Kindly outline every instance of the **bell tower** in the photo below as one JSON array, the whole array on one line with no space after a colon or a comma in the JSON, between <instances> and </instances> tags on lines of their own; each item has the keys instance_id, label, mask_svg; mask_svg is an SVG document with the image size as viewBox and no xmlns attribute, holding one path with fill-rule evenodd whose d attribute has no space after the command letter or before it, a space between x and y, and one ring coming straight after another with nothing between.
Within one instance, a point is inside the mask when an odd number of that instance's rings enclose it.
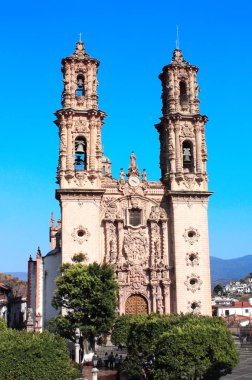
<instances>
[{"instance_id":1,"label":"bell tower","mask_svg":"<svg viewBox=\"0 0 252 380\"><path fill-rule=\"evenodd\" d=\"M208 217L207 212L209 196L212 194L208 190L208 180L206 168L207 155L205 137L205 125L207 121L207 117L200 114L199 107L197 75L198 68L185 61L181 51L177 47L174 51L171 63L165 66L159 77L162 83L162 115L160 123L156 125L160 140L160 157L161 181L165 188L166 198L169 209L171 262L174 269L171 292L176 312L198 312L211 316L211 295L210 272L208 226Z\"/></svg>"},{"instance_id":2,"label":"bell tower","mask_svg":"<svg viewBox=\"0 0 252 380\"><path fill-rule=\"evenodd\" d=\"M57 173L57 180L60 188L56 191L56 197L60 202L62 213L62 262L70 261L74 254L83 253L87 261L101 261L101 257L97 257L92 255L100 255L99 237L97 233L99 222L99 205L104 190L101 189L101 180L105 177L111 177L110 170L111 163L104 155L102 151L101 134L103 121L106 116L104 112L98 109L97 76L99 61L86 53L82 40L76 43L76 52L62 60L63 85L62 100L62 108L56 112L57 119L55 123L59 129L60 144L59 149L59 159Z\"/></svg>"},{"instance_id":3,"label":"bell tower","mask_svg":"<svg viewBox=\"0 0 252 380\"><path fill-rule=\"evenodd\" d=\"M161 179L170 190L207 190L207 179L206 164L207 158L205 138L205 124L208 118L199 113L199 102L198 95L199 89L197 81L197 76L198 68L184 60L181 50L175 48L171 63L163 68L163 71L159 77L162 83L162 104L163 102L161 122L156 127L160 135L160 142L161 146L160 155Z\"/></svg>"}]
</instances>

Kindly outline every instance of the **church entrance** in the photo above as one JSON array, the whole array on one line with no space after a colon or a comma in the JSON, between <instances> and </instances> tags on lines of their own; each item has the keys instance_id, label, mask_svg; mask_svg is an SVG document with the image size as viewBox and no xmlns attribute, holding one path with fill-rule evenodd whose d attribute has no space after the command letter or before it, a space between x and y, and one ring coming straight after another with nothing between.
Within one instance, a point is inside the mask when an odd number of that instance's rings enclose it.
<instances>
[{"instance_id":1,"label":"church entrance","mask_svg":"<svg viewBox=\"0 0 252 380\"><path fill-rule=\"evenodd\" d=\"M125 314L128 315L132 315L147 314L148 312L148 304L146 300L143 296L137 295L132 295L127 299L125 307Z\"/></svg>"}]
</instances>

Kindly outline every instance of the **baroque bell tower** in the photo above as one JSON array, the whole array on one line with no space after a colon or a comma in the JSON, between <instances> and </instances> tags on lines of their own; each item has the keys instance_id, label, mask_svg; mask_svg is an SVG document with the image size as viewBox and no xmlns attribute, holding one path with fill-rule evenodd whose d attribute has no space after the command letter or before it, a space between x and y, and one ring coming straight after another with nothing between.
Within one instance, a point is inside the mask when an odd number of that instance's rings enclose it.
<instances>
[{"instance_id":1,"label":"baroque bell tower","mask_svg":"<svg viewBox=\"0 0 252 380\"><path fill-rule=\"evenodd\" d=\"M198 71L197 67L185 61L182 54L181 50L175 48L171 63L163 68L163 71L159 77L162 83L162 99L163 105L161 122L156 127L160 135L161 150L160 155L161 179L168 187L171 190L207 190L207 179L206 164L207 158L205 136L205 124L208 118L199 113L199 102L198 95L199 89L196 76Z\"/></svg>"},{"instance_id":2,"label":"baroque bell tower","mask_svg":"<svg viewBox=\"0 0 252 380\"><path fill-rule=\"evenodd\" d=\"M60 202L62 214L62 263L70 261L74 254L82 253L88 261L101 261L99 237L96 232L98 228L100 200L104 192L101 188L101 178L110 177L110 161L104 157L102 150L101 133L103 121L106 116L104 112L98 109L97 76L99 61L86 53L83 42L78 41L75 52L62 60L62 67L63 79L62 108L56 112L57 119L55 122L59 129L60 144L59 151L59 161L57 173L57 179L60 187L56 192L56 197ZM92 259L90 256L92 251Z\"/></svg>"},{"instance_id":3,"label":"baroque bell tower","mask_svg":"<svg viewBox=\"0 0 252 380\"><path fill-rule=\"evenodd\" d=\"M208 192L208 178L206 168L207 154L205 136L205 125L208 117L200 114L199 107L197 75L198 68L185 61L181 51L177 47L174 51L171 63L165 66L159 77L162 83L162 115L160 123L156 125L160 140L160 157L161 181L165 188L166 198L169 205L169 210L171 254L174 269L173 280L173 303L177 312L200 312L211 316L211 295L209 249L208 226L208 218L207 214L208 202L211 192Z\"/></svg>"}]
</instances>

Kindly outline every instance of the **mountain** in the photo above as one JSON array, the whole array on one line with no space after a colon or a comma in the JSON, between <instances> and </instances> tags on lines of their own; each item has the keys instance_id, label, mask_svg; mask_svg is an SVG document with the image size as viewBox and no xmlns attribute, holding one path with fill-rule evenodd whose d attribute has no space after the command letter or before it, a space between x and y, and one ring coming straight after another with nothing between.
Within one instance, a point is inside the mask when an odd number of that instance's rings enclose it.
<instances>
[{"instance_id":1,"label":"mountain","mask_svg":"<svg viewBox=\"0 0 252 380\"><path fill-rule=\"evenodd\" d=\"M239 280L249 274L252 270L252 255L247 255L242 257L231 259L221 259L216 257L210 256L211 275L211 279L212 287L219 283L224 285L233 280ZM27 281L27 272L6 272L6 274L9 274L14 277L18 277L21 280Z\"/></svg>"},{"instance_id":2,"label":"mountain","mask_svg":"<svg viewBox=\"0 0 252 380\"><path fill-rule=\"evenodd\" d=\"M252 270L252 255L247 255L242 257L231 259L222 259L215 257L210 256L211 278L212 287L219 283L223 285L228 283L233 280L239 280L249 274Z\"/></svg>"},{"instance_id":3,"label":"mountain","mask_svg":"<svg viewBox=\"0 0 252 380\"><path fill-rule=\"evenodd\" d=\"M13 277L15 277L19 278L19 280L27 281L27 272L5 272L5 274L7 274Z\"/></svg>"}]
</instances>

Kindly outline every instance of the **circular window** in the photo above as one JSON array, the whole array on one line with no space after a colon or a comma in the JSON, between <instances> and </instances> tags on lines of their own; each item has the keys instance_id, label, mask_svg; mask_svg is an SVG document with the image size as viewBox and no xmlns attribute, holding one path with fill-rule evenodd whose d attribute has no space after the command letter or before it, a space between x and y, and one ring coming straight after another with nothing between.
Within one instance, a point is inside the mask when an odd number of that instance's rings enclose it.
<instances>
[{"instance_id":1,"label":"circular window","mask_svg":"<svg viewBox=\"0 0 252 380\"><path fill-rule=\"evenodd\" d=\"M196 258L195 254L191 254L189 255L189 259L192 263Z\"/></svg>"},{"instance_id":2,"label":"circular window","mask_svg":"<svg viewBox=\"0 0 252 380\"><path fill-rule=\"evenodd\" d=\"M194 301L191 305L191 309L194 310L198 307L198 304L195 302Z\"/></svg>"},{"instance_id":3,"label":"circular window","mask_svg":"<svg viewBox=\"0 0 252 380\"><path fill-rule=\"evenodd\" d=\"M191 278L189 282L191 286L195 286L197 283L197 279L193 278Z\"/></svg>"},{"instance_id":4,"label":"circular window","mask_svg":"<svg viewBox=\"0 0 252 380\"><path fill-rule=\"evenodd\" d=\"M78 237L84 237L85 233L85 231L83 230L78 230L77 233Z\"/></svg>"},{"instance_id":5,"label":"circular window","mask_svg":"<svg viewBox=\"0 0 252 380\"><path fill-rule=\"evenodd\" d=\"M188 237L191 239L195 237L196 235L195 231L188 231Z\"/></svg>"}]
</instances>

